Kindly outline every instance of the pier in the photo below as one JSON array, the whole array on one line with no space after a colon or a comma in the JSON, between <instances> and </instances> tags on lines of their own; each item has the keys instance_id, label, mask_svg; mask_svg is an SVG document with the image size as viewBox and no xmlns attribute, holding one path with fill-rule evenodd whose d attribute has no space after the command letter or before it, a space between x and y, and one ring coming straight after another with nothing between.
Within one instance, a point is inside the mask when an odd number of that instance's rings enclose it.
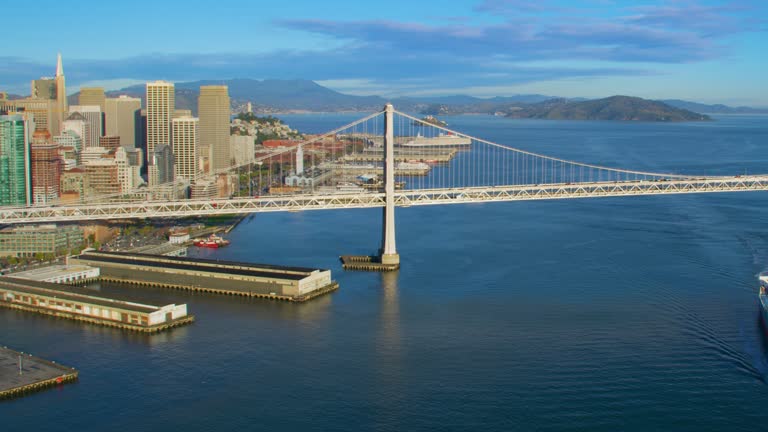
<instances>
[{"instance_id":1,"label":"pier","mask_svg":"<svg viewBox=\"0 0 768 432\"><path fill-rule=\"evenodd\" d=\"M325 270L312 268L283 266L165 256L158 256L124 252L97 252L93 251L74 257L70 257L69 262L97 267L101 268L101 280L144 286L149 286L212 293L301 302L337 290L339 284L332 280L330 270Z\"/></svg>"},{"instance_id":2,"label":"pier","mask_svg":"<svg viewBox=\"0 0 768 432\"><path fill-rule=\"evenodd\" d=\"M4 347L0 347L0 400L17 397L51 387L76 381L78 377L78 370L65 366Z\"/></svg>"},{"instance_id":3,"label":"pier","mask_svg":"<svg viewBox=\"0 0 768 432\"><path fill-rule=\"evenodd\" d=\"M194 316L187 314L187 308L185 304L154 305L131 302L98 295L94 292L83 288L52 283L7 277L1 277L0 282L0 307L36 313L50 316L144 333L154 333L194 322Z\"/></svg>"}]
</instances>

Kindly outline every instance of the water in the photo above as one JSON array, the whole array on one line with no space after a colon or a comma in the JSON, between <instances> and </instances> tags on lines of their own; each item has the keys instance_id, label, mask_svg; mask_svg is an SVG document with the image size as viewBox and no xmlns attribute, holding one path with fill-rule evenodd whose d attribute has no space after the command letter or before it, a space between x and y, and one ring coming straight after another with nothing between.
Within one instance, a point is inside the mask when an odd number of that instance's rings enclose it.
<instances>
[{"instance_id":1,"label":"water","mask_svg":"<svg viewBox=\"0 0 768 432\"><path fill-rule=\"evenodd\" d=\"M150 289L103 287L104 291L188 303L198 322L161 335L144 336L0 309L0 342L80 369L79 383L0 404L2 430L100 431L108 424L119 430L158 430L506 430L761 430L766 423L768 350L759 322L756 274L768 266L768 193L757 192L398 208L398 247L404 263L398 274L343 272L337 255L373 253L379 242L380 209L266 214L247 219L231 235L234 244L223 250L198 252L216 258L331 268L342 287L337 293L300 305ZM717 174L768 172L768 117L727 116L710 123L691 124L519 121L480 116L449 117L450 127L473 135L564 158L634 169ZM293 127L318 133L344 124L356 115L285 116Z\"/></svg>"}]
</instances>

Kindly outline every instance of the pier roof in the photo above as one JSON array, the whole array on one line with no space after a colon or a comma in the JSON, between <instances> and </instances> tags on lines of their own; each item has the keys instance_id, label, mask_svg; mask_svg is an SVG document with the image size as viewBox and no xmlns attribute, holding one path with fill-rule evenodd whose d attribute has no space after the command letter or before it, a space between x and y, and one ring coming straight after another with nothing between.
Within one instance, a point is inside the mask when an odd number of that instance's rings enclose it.
<instances>
[{"instance_id":1,"label":"pier roof","mask_svg":"<svg viewBox=\"0 0 768 432\"><path fill-rule=\"evenodd\" d=\"M127 256L106 256L102 254L83 254L77 258L88 261L114 263L118 264L135 265L157 268L168 268L180 270L226 274L266 278L290 280L302 280L316 269L312 269L308 272L286 272L274 271L269 269L253 268L247 268L241 263L230 263L234 266L238 266L238 268L225 267L226 263L213 260L206 260L208 265L210 263L219 264L219 266L203 265L194 261L186 260L179 261L171 258L179 258L166 256L149 258L139 256L135 257Z\"/></svg>"},{"instance_id":2,"label":"pier roof","mask_svg":"<svg viewBox=\"0 0 768 432\"><path fill-rule=\"evenodd\" d=\"M0 289L4 288L10 291L21 292L28 294L49 297L54 297L59 300L69 301L89 304L117 309L120 309L144 313L150 313L159 310L162 306L135 303L127 301L104 297L96 296L94 292L83 288L64 285L46 282L14 278L5 276L0 278Z\"/></svg>"}]
</instances>

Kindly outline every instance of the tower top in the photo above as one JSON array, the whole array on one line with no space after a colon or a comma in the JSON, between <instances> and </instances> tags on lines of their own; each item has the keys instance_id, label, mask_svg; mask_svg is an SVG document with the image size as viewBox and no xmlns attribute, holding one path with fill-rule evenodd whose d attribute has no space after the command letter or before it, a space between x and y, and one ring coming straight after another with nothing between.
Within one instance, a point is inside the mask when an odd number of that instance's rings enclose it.
<instances>
[{"instance_id":1,"label":"tower top","mask_svg":"<svg viewBox=\"0 0 768 432\"><path fill-rule=\"evenodd\" d=\"M62 61L61 53L58 53L57 59L56 76L57 77L62 76L64 75Z\"/></svg>"}]
</instances>

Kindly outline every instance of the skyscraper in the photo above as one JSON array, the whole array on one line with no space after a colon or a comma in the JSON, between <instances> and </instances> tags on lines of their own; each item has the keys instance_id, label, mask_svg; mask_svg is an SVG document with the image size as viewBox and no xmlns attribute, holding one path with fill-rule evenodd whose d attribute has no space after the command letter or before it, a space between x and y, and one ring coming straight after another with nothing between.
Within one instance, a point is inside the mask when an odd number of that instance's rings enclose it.
<instances>
[{"instance_id":1,"label":"skyscraper","mask_svg":"<svg viewBox=\"0 0 768 432\"><path fill-rule=\"evenodd\" d=\"M80 89L79 99L79 106L87 105L91 106L95 105L100 107L101 112L105 112L106 103L105 105L106 98L104 88L98 87L84 87Z\"/></svg>"},{"instance_id":2,"label":"skyscraper","mask_svg":"<svg viewBox=\"0 0 768 432\"><path fill-rule=\"evenodd\" d=\"M198 131L199 119L189 116L185 116L172 119L172 146L174 157L174 168L175 178L184 178L190 181L194 181L197 177L199 173L197 156L198 152L199 136Z\"/></svg>"},{"instance_id":3,"label":"skyscraper","mask_svg":"<svg viewBox=\"0 0 768 432\"><path fill-rule=\"evenodd\" d=\"M59 197L62 162L60 155L60 146L52 141L50 133L46 131L34 132L31 147L31 171L32 199L34 203L48 204L58 201Z\"/></svg>"},{"instance_id":4,"label":"skyscraper","mask_svg":"<svg viewBox=\"0 0 768 432\"><path fill-rule=\"evenodd\" d=\"M69 108L70 112L70 116L75 113L78 113L83 116L88 125L88 133L83 139L84 148L99 146L99 138L103 135L102 130L102 114L99 106L95 105L89 105L85 106L75 105Z\"/></svg>"},{"instance_id":5,"label":"skyscraper","mask_svg":"<svg viewBox=\"0 0 768 432\"><path fill-rule=\"evenodd\" d=\"M137 119L140 115L141 105L141 99L122 95L117 98L107 98L105 102L106 135L111 136L119 136L121 145L131 147L140 147L136 133L137 129Z\"/></svg>"},{"instance_id":6,"label":"skyscraper","mask_svg":"<svg viewBox=\"0 0 768 432\"><path fill-rule=\"evenodd\" d=\"M17 114L0 116L0 206L21 206L31 204L30 145L30 140L34 126L34 120L24 115Z\"/></svg>"},{"instance_id":7,"label":"skyscraper","mask_svg":"<svg viewBox=\"0 0 768 432\"><path fill-rule=\"evenodd\" d=\"M68 106L63 67L61 54L59 53L57 57L57 66L55 78L54 78L56 86L56 106L54 110L55 127L48 128L53 135L57 135L59 133L61 124L64 120L68 113Z\"/></svg>"},{"instance_id":8,"label":"skyscraper","mask_svg":"<svg viewBox=\"0 0 768 432\"><path fill-rule=\"evenodd\" d=\"M201 86L198 102L200 137L200 154L209 159L209 169L211 173L228 168L231 164L231 156L229 139L230 131L230 100L227 86Z\"/></svg>"},{"instance_id":9,"label":"skyscraper","mask_svg":"<svg viewBox=\"0 0 768 432\"><path fill-rule=\"evenodd\" d=\"M31 90L31 98L35 99L39 99L56 100L57 97L56 84L55 78L50 78L44 77L39 79L32 81Z\"/></svg>"},{"instance_id":10,"label":"skyscraper","mask_svg":"<svg viewBox=\"0 0 768 432\"><path fill-rule=\"evenodd\" d=\"M162 81L155 82L146 84L147 118L147 153L152 156L151 161L156 160L155 154L155 150L162 145L167 145L171 151L171 122L175 107L174 84ZM150 162L150 165L148 170L149 184L151 186L162 183L158 175L157 166L153 168L154 164Z\"/></svg>"},{"instance_id":11,"label":"skyscraper","mask_svg":"<svg viewBox=\"0 0 768 432\"><path fill-rule=\"evenodd\" d=\"M79 138L79 142L76 142L76 149L79 154L85 147L85 140L90 136L89 131L89 124L86 118L80 113L75 112L66 118L62 125L62 131L61 135L68 133L74 133Z\"/></svg>"}]
</instances>

